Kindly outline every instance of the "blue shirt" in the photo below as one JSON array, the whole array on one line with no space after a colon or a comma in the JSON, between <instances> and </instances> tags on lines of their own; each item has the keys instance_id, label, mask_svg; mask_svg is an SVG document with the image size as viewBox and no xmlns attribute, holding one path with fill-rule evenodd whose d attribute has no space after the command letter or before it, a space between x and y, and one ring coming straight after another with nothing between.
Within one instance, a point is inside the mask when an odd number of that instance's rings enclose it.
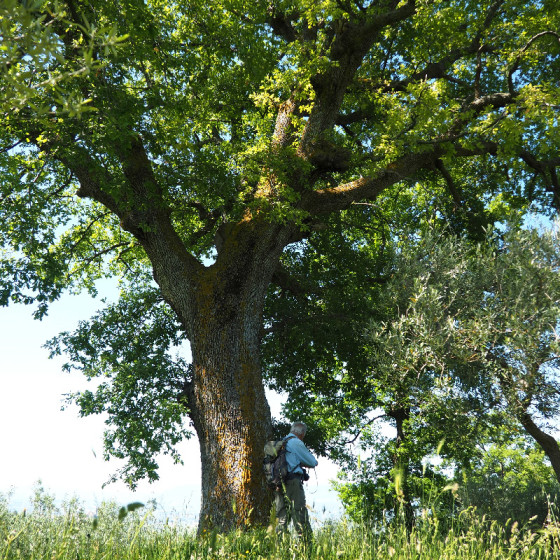
<instances>
[{"instance_id":1,"label":"blue shirt","mask_svg":"<svg viewBox=\"0 0 560 560\"><path fill-rule=\"evenodd\" d=\"M318 460L312 455L303 442L298 437L293 434L289 434L285 439L287 439L286 450L286 458L290 474L291 473L303 473L301 466L312 468L318 465Z\"/></svg>"}]
</instances>

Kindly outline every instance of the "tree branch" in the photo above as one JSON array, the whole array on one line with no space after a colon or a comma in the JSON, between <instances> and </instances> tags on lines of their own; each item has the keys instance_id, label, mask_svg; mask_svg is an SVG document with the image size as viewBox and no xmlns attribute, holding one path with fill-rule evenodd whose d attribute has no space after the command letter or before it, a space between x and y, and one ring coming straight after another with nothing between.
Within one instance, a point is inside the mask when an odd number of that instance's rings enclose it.
<instances>
[{"instance_id":1,"label":"tree branch","mask_svg":"<svg viewBox=\"0 0 560 560\"><path fill-rule=\"evenodd\" d=\"M368 177L361 177L353 181L331 188L318 190L304 193L302 197L301 207L314 216L334 212L347 208L353 203L366 199L373 200L386 188L394 184L411 177L419 170L433 165L435 160L440 154L440 149L436 147L430 151L426 151L404 155L374 176Z\"/></svg>"},{"instance_id":2,"label":"tree branch","mask_svg":"<svg viewBox=\"0 0 560 560\"><path fill-rule=\"evenodd\" d=\"M23 143L23 140L19 140L10 145L2 148L0 148L0 153L6 153L15 148L19 145Z\"/></svg>"},{"instance_id":3,"label":"tree branch","mask_svg":"<svg viewBox=\"0 0 560 560\"><path fill-rule=\"evenodd\" d=\"M272 276L272 282L279 286L283 290L288 291L292 293L297 296L305 295L306 291L302 284L291 275L287 271L280 263Z\"/></svg>"},{"instance_id":4,"label":"tree branch","mask_svg":"<svg viewBox=\"0 0 560 560\"><path fill-rule=\"evenodd\" d=\"M195 257L188 252L171 223L171 211L165 203L140 137L136 135L130 135L126 141L117 147L118 156L121 161L123 173L127 181L125 185L119 187L119 199L109 193L107 188L115 184L115 178L107 171L83 148L74 145L71 156L59 150L54 142L43 145L43 149L47 148L49 153L74 173L80 184L77 195L83 198L91 198L106 207L120 219L122 227L136 238L150 256L163 251L174 254L179 258L182 267L189 268L194 275L202 266Z\"/></svg>"},{"instance_id":5,"label":"tree branch","mask_svg":"<svg viewBox=\"0 0 560 560\"><path fill-rule=\"evenodd\" d=\"M378 420L390 416L387 414L381 414L369 420L360 427L355 436L351 439L345 439L343 443L346 445L351 445L355 443L361 435L366 428L374 423Z\"/></svg>"},{"instance_id":6,"label":"tree branch","mask_svg":"<svg viewBox=\"0 0 560 560\"><path fill-rule=\"evenodd\" d=\"M77 246L84 241L93 227L98 222L100 218L106 217L112 213L108 211L103 213L99 216L95 216L86 226L82 231L79 237L70 247L70 252L73 253Z\"/></svg>"},{"instance_id":7,"label":"tree branch","mask_svg":"<svg viewBox=\"0 0 560 560\"><path fill-rule=\"evenodd\" d=\"M546 188L553 196L553 204L558 210L560 207L560 185L556 169L560 164L560 158L555 158L545 161L540 161L532 154L527 150L521 150L519 154L520 158L530 167L543 177L547 184Z\"/></svg>"},{"instance_id":8,"label":"tree branch","mask_svg":"<svg viewBox=\"0 0 560 560\"><path fill-rule=\"evenodd\" d=\"M97 260L97 259L122 247L129 247L129 242L119 242L112 245L101 250L97 251L91 256L84 260L86 266Z\"/></svg>"},{"instance_id":9,"label":"tree branch","mask_svg":"<svg viewBox=\"0 0 560 560\"><path fill-rule=\"evenodd\" d=\"M508 72L508 83L509 91L513 94L514 90L513 79L513 75L519 68L520 63L523 55L530 47L534 42L543 37L547 36L551 36L555 37L560 44L560 34L554 31L548 30L537 34L532 37L531 38L520 51L519 54Z\"/></svg>"},{"instance_id":10,"label":"tree branch","mask_svg":"<svg viewBox=\"0 0 560 560\"><path fill-rule=\"evenodd\" d=\"M313 77L311 81L316 93L316 99L310 115L303 132L298 152L305 160L312 151L314 142L324 131L329 129L335 122L344 96L365 56L384 28L398 23L408 18L416 12L415 0L410 0L401 7L397 7L399 1L391 0L387 11L370 16L366 13L362 15L361 20L345 21L338 21L333 23L335 34L331 46L329 59L334 63L326 71Z\"/></svg>"},{"instance_id":11,"label":"tree branch","mask_svg":"<svg viewBox=\"0 0 560 560\"><path fill-rule=\"evenodd\" d=\"M297 110L298 106L293 95L289 100L283 103L279 108L274 131L272 143L274 149L285 147L290 143L293 137L290 133L290 130L292 122L292 117Z\"/></svg>"},{"instance_id":12,"label":"tree branch","mask_svg":"<svg viewBox=\"0 0 560 560\"><path fill-rule=\"evenodd\" d=\"M272 3L268 9L269 19L268 17L268 22L274 33L288 42L292 42L296 40L296 32L292 24L298 18L299 14L296 12L290 15L277 9Z\"/></svg>"},{"instance_id":13,"label":"tree branch","mask_svg":"<svg viewBox=\"0 0 560 560\"><path fill-rule=\"evenodd\" d=\"M48 151L71 171L78 180L80 186L76 194L82 198L90 198L99 202L119 217L120 215L120 210L115 198L102 189L102 185L109 185L112 181L111 175L99 164L93 158L85 149L78 146L74 148L74 157L69 156L59 152L55 146L50 145Z\"/></svg>"},{"instance_id":14,"label":"tree branch","mask_svg":"<svg viewBox=\"0 0 560 560\"><path fill-rule=\"evenodd\" d=\"M445 79L449 81L457 82L459 81L447 74L448 70L460 59L475 54L479 57L483 54L493 52L497 50L493 45L480 45L484 30L488 29L491 23L499 11L505 0L496 0L489 9L482 28L467 47L453 49L449 54L438 61L427 63L423 69L416 72L407 78L390 82L389 84L372 82L361 78L359 84L369 84L370 89L383 93L404 92L410 84L436 79ZM365 120L371 117L370 112L360 110L349 114L336 116L336 124L347 125ZM475 78L475 97L480 97L480 91Z\"/></svg>"},{"instance_id":15,"label":"tree branch","mask_svg":"<svg viewBox=\"0 0 560 560\"><path fill-rule=\"evenodd\" d=\"M549 459L556 475L557 480L560 482L560 448L555 438L542 430L537 426L528 412L525 411L520 414L519 420L527 432L539 445L543 450Z\"/></svg>"},{"instance_id":16,"label":"tree branch","mask_svg":"<svg viewBox=\"0 0 560 560\"><path fill-rule=\"evenodd\" d=\"M332 212L347 208L351 204L365 199L373 201L386 187L411 177L420 170L435 165L442 152L442 145L458 139L464 127L477 115L488 107L501 108L506 106L514 101L515 96L509 93L497 92L474 99L468 103L464 104L460 113L453 122L446 133L424 144L432 144L433 148L428 151L421 151L404 155L381 171L375 176L361 178L332 188L303 193L301 206L312 215L318 215ZM479 153L495 153L495 147L491 142L482 147ZM456 153L460 152L459 148Z\"/></svg>"},{"instance_id":17,"label":"tree branch","mask_svg":"<svg viewBox=\"0 0 560 560\"><path fill-rule=\"evenodd\" d=\"M435 166L441 174L445 180L450 193L453 199L456 208L460 208L462 205L462 198L458 188L455 183L449 171L445 166L442 160L438 158L435 161Z\"/></svg>"}]
</instances>

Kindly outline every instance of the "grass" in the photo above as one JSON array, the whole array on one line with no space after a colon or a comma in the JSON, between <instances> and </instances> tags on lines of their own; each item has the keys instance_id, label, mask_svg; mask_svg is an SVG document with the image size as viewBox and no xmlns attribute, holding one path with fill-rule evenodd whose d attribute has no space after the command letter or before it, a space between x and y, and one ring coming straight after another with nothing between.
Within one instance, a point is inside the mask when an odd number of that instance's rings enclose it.
<instances>
[{"instance_id":1,"label":"grass","mask_svg":"<svg viewBox=\"0 0 560 560\"><path fill-rule=\"evenodd\" d=\"M112 504L103 505L95 516L87 515L76 500L65 503L61 509L56 508L52 499L44 494L38 494L31 512L10 512L5 498L0 500L0 560L24 559L29 560L159 560L253 559L292 560L302 558L332 560L386 559L391 560L456 560L487 559L491 560L560 559L560 539L558 525L553 523L537 531L510 524L505 527L478 517L471 511L461 515L450 529L443 531L437 520L427 518L420 521L411 533L398 524L382 527L353 524L347 521L326 522L315 528L313 546L309 550L291 536L279 543L273 531L263 529L246 532L235 532L227 535L213 534L198 539L193 529L170 521L157 521L152 510L133 504L125 508Z\"/></svg>"}]
</instances>

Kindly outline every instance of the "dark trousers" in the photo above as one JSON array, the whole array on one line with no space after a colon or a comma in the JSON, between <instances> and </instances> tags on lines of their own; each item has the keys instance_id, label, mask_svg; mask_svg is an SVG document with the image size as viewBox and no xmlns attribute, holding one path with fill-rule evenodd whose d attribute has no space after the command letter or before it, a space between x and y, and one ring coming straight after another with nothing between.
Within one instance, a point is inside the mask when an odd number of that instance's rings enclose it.
<instances>
[{"instance_id":1,"label":"dark trousers","mask_svg":"<svg viewBox=\"0 0 560 560\"><path fill-rule=\"evenodd\" d=\"M303 483L301 477L297 477L285 481L282 489L275 492L275 504L277 523L277 533L280 534L287 530L290 520L292 520L299 536L309 540L312 533L307 510Z\"/></svg>"}]
</instances>

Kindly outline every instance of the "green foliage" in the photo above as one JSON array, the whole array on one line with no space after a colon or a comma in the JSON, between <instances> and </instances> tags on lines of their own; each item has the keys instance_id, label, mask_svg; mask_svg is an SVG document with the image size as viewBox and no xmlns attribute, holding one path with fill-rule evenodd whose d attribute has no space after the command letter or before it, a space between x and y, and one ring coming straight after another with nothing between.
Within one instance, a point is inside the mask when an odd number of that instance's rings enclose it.
<instances>
[{"instance_id":1,"label":"green foliage","mask_svg":"<svg viewBox=\"0 0 560 560\"><path fill-rule=\"evenodd\" d=\"M513 229L502 235L496 234L490 244L471 247L455 238L428 243L422 247L416 246L399 267L395 279L386 286L397 305L398 317L391 322L374 322L370 331L371 351L380 384L393 388L395 371L406 398L416 394L425 399L426 387L422 387L422 381L428 379L435 398L453 399L452 392L461 389L470 401L485 401L490 408L501 398L518 419L520 413L532 410L547 419L557 414L559 404L554 387L556 382L558 353L556 330L559 316L560 278L557 262L558 242L556 233Z\"/></svg>"},{"instance_id":2,"label":"green foliage","mask_svg":"<svg viewBox=\"0 0 560 560\"><path fill-rule=\"evenodd\" d=\"M401 464L394 464L394 442L385 438L379 438L370 444L362 443L360 447L360 454L354 463L350 458L345 463L334 486L337 491L346 513L352 520L359 522L396 524L407 523L408 508L418 518L427 513L438 520L448 528L458 512L455 488L447 470L438 462L431 461L431 456L419 457L423 449L418 449L411 440L410 451L400 451ZM401 460L406 457L406 463Z\"/></svg>"},{"instance_id":3,"label":"green foliage","mask_svg":"<svg viewBox=\"0 0 560 560\"><path fill-rule=\"evenodd\" d=\"M50 97L56 105L58 114L79 118L85 111L93 111L90 98L85 98L78 90L68 91L67 84L101 69L104 63L93 53L99 52L108 57L127 36L117 36L115 25L95 26L85 18L77 23L68 18L68 8L61 2L5 0L0 8L0 73L2 80L0 91L0 113L5 115L10 112L25 112L29 108L44 118L54 115L53 107L45 100ZM61 32L68 36L67 46L71 45L71 49L65 49L60 39Z\"/></svg>"},{"instance_id":4,"label":"green foliage","mask_svg":"<svg viewBox=\"0 0 560 560\"><path fill-rule=\"evenodd\" d=\"M291 136L297 140L320 92L317 81L341 64L330 51L335 31L376 16L379 10L372 5L362 14L358 8L329 2L288 6L258 2L249 7L232 1L210 8L196 3L128 0L116 8L108 2L78 7L62 2L9 2L3 6L3 95L18 104L14 112L5 107L2 147L3 205L8 211L2 246L14 245L5 272L6 283L29 288L24 294L7 291L2 300L31 301L35 292L52 301L68 283L77 286L100 275L101 255L115 254L118 263L130 242L117 223L96 207L80 207L68 197L76 193L79 177L68 173L68 163L75 160L103 181L105 191L123 201L129 199L121 160L131 134L140 135L177 231L191 252L200 256L213 252L215 231L222 222L235 222L249 209L269 215L272 220L309 226L309 211L301 209L302 195L292 176L305 177L306 189L330 187L356 176L371 176L411 149L422 152L448 134L451 143L440 154L447 174L428 167L420 179L443 213L460 227L478 228L492 220L481 201L481 193L493 207L494 218L533 202L546 205L551 195L553 178L545 160L555 153L557 92L551 72L557 52L557 13L546 1L538 8L520 1L493 7L490 2L418 3L414 17L379 34L348 88L340 113L345 124L326 131L327 151L348 150L351 155L350 171L327 173L298 158L296 144L275 151L272 136L279 107L290 98L299 106L291 118ZM508 70L519 101L505 108L489 105L479 114L464 107L478 78L481 92L508 91ZM475 151L483 143L496 143L504 160L474 152L465 163L455 155L458 148ZM468 122L459 147L448 128ZM519 150L530 150L536 162L532 169L523 164ZM302 38L286 42L278 27L284 25ZM64 250L53 241L65 223L70 230L63 237ZM78 111L86 96L91 112ZM262 187L271 184L274 196L265 196ZM35 233L26 241L22 227ZM428 64L428 78L417 72ZM439 65L443 70L433 74L430 64ZM33 213L23 202L33 200ZM143 259L136 251L129 260ZM77 225L69 219L78 214Z\"/></svg>"},{"instance_id":5,"label":"green foliage","mask_svg":"<svg viewBox=\"0 0 560 560\"><path fill-rule=\"evenodd\" d=\"M487 0L376 2L243 2L239 0L205 3L184 0L5 1L0 9L0 115L0 304L31 303L40 319L64 290L95 290L96 279L116 275L124 285L122 300L51 344L54 352L66 351L74 365L99 384L94 390L73 396L84 414L108 412L107 454L131 459L123 474L132 485L139 476L155 477L157 450L169 452L186 431L180 425L191 376L185 362L170 355L188 327L214 314L202 275L231 279L269 283L279 258L292 277L270 288L266 305L265 376L271 387L290 392L287 416L303 410L316 429L315 446L345 460L345 446L329 444L341 433L360 436L372 410L408 410L416 422L405 427L417 443L416 457L406 441L394 452L414 463L449 430L462 441L452 450L456 457L476 433L476 417L483 405L504 395L510 404L521 397L516 376L501 371L501 394L481 373L467 353L489 344L506 360L541 359L550 340L523 350L514 338L531 335L531 326L507 317L501 294L480 308L493 314L494 330L475 340L467 334L484 321L476 313L465 320L462 342L442 317L442 297L458 312L464 294L470 306L480 285L447 288L445 271L426 286L412 275L422 263L409 258L408 271L399 272L394 257L427 228L446 224L454 234L481 241L486 226L522 215L531 204L545 212L560 205L558 181L558 72L560 15L554 1ZM531 406L544 416L556 413L554 391L540 391ZM441 356L449 341L456 341L452 364L443 364ZM510 355L503 354L506 328L512 329ZM228 369L214 363L202 365L215 375ZM261 296L246 304L260 317ZM267 285L247 287L247 294L263 294ZM530 378L550 388L544 372ZM398 240L408 224L422 226ZM209 273L208 256L221 262ZM162 299L147 278L154 274ZM508 281L525 268L521 259ZM531 280L522 273L515 287Z\"/></svg>"},{"instance_id":6,"label":"green foliage","mask_svg":"<svg viewBox=\"0 0 560 560\"><path fill-rule=\"evenodd\" d=\"M475 511L478 516L494 521L506 528L512 524L542 526L549 516L552 505L557 504L560 488L553 471L542 450L525 436L519 436L519 430L505 427L502 420L500 428L490 430L485 438L479 437L479 443L470 449L468 464L461 465L448 450L444 458L434 450L421 461L414 461L417 450L413 436L406 479L408 497L412 499L417 524L426 516L439 519L441 529L447 530L468 511ZM378 439L372 443L362 444L365 453L370 453L371 457L360 458L353 464L348 462L335 485L347 515L355 521L403 523L402 492L398 490L405 474L392 466L388 442ZM440 451L445 452L446 442L442 442Z\"/></svg>"},{"instance_id":7,"label":"green foliage","mask_svg":"<svg viewBox=\"0 0 560 560\"><path fill-rule=\"evenodd\" d=\"M387 407L403 401L415 410L415 425L407 425L410 448L404 451L410 457L416 457L426 436L433 441L438 429L446 439L445 456L459 463L470 464L474 457L468 442L496 441L495 433L505 425L504 419L496 423L486 416L500 406L522 423L522 412L540 416L542 422L559 414L556 395L558 302L560 298L556 233L514 230L497 236L495 245L471 247L457 239L441 240L408 253L403 251L402 257L406 260L386 289L394 285L394 301L400 301L398 318L390 323L377 323L371 332L372 353L377 383ZM511 507L525 493L524 484L550 491L555 486L548 468L545 475L530 471L539 460L530 455L525 457L526 471L520 475L519 488L512 482L501 487L480 486L479 493L490 492L504 507L489 508L503 522L504 511L524 522L533 515L546 516L546 504L525 500L526 510ZM484 464L491 469L492 460L489 456ZM476 475L468 487L478 486ZM490 429L486 432L480 429L486 424Z\"/></svg>"},{"instance_id":8,"label":"green foliage","mask_svg":"<svg viewBox=\"0 0 560 560\"><path fill-rule=\"evenodd\" d=\"M511 521L524 525L530 522L537 526L543 525L549 515L550 504L557 504L560 493L560 488L552 470L543 453L534 443L528 443L526 438L515 437L505 438L500 442L496 435L493 442L475 451L469 468L458 473L459 486L458 491L461 507L475 507L478 513L505 525Z\"/></svg>"},{"instance_id":9,"label":"green foliage","mask_svg":"<svg viewBox=\"0 0 560 560\"><path fill-rule=\"evenodd\" d=\"M66 351L72 361L65 366L67 370L78 369L91 381L97 382L95 389L67 395L67 402L78 404L82 416L107 413L109 427L105 433L105 456L129 459L126 465L111 480L120 476L133 488L141 477L157 481L157 456L161 453L170 454L177 463L181 461L174 446L184 438L191 435L183 422L186 405L184 399L190 368L185 356L181 357L179 350L184 338L174 316L156 289L147 286L142 292L135 289L139 283L123 292L118 302L108 306L89 321L82 321L74 333L63 333L47 343L52 355Z\"/></svg>"},{"instance_id":10,"label":"green foliage","mask_svg":"<svg viewBox=\"0 0 560 560\"><path fill-rule=\"evenodd\" d=\"M283 304L277 308L280 334L274 343L285 342L285 336L313 339L313 345L299 345L297 355L282 354L269 345L280 359L272 365L276 382L282 379L291 396L286 411L290 417L302 416L318 428L332 455L343 468L345 482L336 485L349 514L356 519L394 517L405 503L413 504L418 516L423 509L449 514L462 508L481 504L483 492L491 490L482 485L469 502L467 489L482 484L483 477L475 468L477 446L498 445L500 431L520 430L525 413L531 415L544 431L558 414L557 383L557 336L559 287L557 234L551 231L519 230L516 224L506 230L498 229L478 243L437 231L433 224L413 230L411 234L395 237L393 244L375 245L375 236L369 244L349 243L347 262L331 260L326 244L320 253L311 245L295 255L290 268L334 263L332 301L328 284L323 285L318 299L308 301L280 294ZM548 465L542 473L533 470L540 460L528 446L514 451L500 443L502 453L527 451L525 471L510 485L492 486L496 517L507 511L523 523L532 516L547 514L540 489L550 492L556 487ZM330 339L320 330L340 309L345 328ZM452 472L458 468L466 478L460 479L461 499L457 495ZM380 431L382 420L397 428L397 438ZM438 450L443 463L439 468L427 460ZM485 458L476 469L492 469L490 457ZM540 499L522 500L537 488ZM526 508L511 506L516 500L526 504ZM383 279L378 285L363 279ZM307 278L317 277L312 268ZM349 442L359 445L352 452ZM300 320L291 322L291 312ZM397 415L404 419L399 429Z\"/></svg>"}]
</instances>

